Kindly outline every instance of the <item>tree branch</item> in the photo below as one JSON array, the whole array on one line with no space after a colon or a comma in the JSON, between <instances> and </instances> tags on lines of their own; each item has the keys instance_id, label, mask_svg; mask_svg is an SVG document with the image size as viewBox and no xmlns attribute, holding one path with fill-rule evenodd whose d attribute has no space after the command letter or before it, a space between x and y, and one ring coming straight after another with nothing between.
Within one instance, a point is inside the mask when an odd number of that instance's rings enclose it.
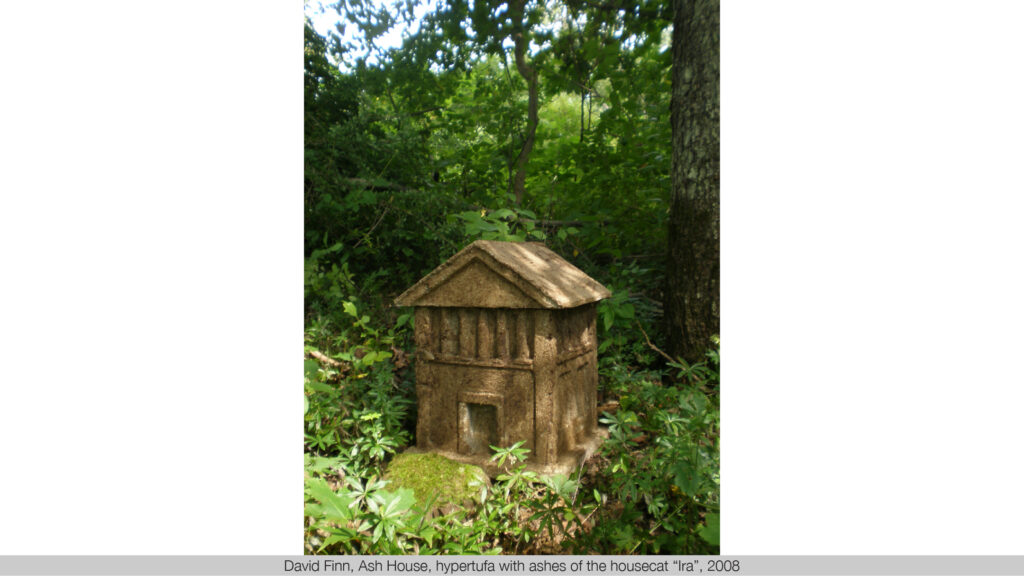
<instances>
[{"instance_id":1,"label":"tree branch","mask_svg":"<svg viewBox=\"0 0 1024 576\"><path fill-rule=\"evenodd\" d=\"M386 181L371 181L360 178L345 178L344 182L354 186L372 190L409 191L417 192L418 189L400 184Z\"/></svg>"},{"instance_id":2,"label":"tree branch","mask_svg":"<svg viewBox=\"0 0 1024 576\"><path fill-rule=\"evenodd\" d=\"M636 324L640 330L644 337L649 347L658 353L669 362L677 362L677 360L673 358L652 343L648 336L641 325L637 320Z\"/></svg>"},{"instance_id":3,"label":"tree branch","mask_svg":"<svg viewBox=\"0 0 1024 576\"><path fill-rule=\"evenodd\" d=\"M616 2L597 3L591 0L580 0L581 3L592 9L603 11L612 11L617 12L621 11L630 12L642 16L656 18L662 17L661 12L656 9L647 9L634 6L624 6Z\"/></svg>"}]
</instances>

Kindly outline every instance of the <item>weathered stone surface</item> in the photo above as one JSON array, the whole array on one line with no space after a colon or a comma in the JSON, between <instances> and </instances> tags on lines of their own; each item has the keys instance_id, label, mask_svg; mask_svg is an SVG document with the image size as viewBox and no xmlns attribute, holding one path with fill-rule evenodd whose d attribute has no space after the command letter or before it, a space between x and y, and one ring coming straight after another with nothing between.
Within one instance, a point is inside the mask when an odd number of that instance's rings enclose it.
<instances>
[{"instance_id":1,"label":"weathered stone surface","mask_svg":"<svg viewBox=\"0 0 1024 576\"><path fill-rule=\"evenodd\" d=\"M597 369L596 302L611 295L603 286L541 244L479 241L462 250L395 300L400 305L415 306L416 371L419 418L417 425L417 450L436 452L456 460L476 464L493 474L498 470L489 460L492 446L509 446L522 440L530 451L528 466L545 474L568 473L599 444L596 404Z\"/></svg>"},{"instance_id":2,"label":"weathered stone surface","mask_svg":"<svg viewBox=\"0 0 1024 576\"><path fill-rule=\"evenodd\" d=\"M610 292L596 281L540 243L522 243L479 240L471 244L426 276L396 299L397 305L480 308L534 308L557 309L573 308L610 297Z\"/></svg>"}]
</instances>

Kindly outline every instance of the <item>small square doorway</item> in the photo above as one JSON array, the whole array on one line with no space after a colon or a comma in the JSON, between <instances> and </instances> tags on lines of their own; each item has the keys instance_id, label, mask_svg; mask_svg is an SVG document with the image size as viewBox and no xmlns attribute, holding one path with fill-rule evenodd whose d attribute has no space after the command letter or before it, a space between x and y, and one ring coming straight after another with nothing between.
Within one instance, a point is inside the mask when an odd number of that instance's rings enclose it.
<instances>
[{"instance_id":1,"label":"small square doorway","mask_svg":"<svg viewBox=\"0 0 1024 576\"><path fill-rule=\"evenodd\" d=\"M502 441L501 435L502 423L501 397L489 394L461 394L459 404L459 430L458 447L459 453L466 455L479 455L489 457L493 452L490 446L500 446Z\"/></svg>"}]
</instances>

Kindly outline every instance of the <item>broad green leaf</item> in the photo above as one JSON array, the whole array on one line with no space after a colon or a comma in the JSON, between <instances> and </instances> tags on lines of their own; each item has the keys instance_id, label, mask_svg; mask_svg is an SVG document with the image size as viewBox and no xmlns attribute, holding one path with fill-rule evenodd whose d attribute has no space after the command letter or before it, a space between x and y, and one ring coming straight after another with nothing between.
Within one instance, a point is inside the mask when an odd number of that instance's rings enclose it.
<instances>
[{"instance_id":1,"label":"broad green leaf","mask_svg":"<svg viewBox=\"0 0 1024 576\"><path fill-rule=\"evenodd\" d=\"M322 551L328 546L336 542L340 542L348 544L359 536L355 532L347 529L333 530L334 534L325 539L319 550Z\"/></svg>"},{"instance_id":2,"label":"broad green leaf","mask_svg":"<svg viewBox=\"0 0 1024 576\"><path fill-rule=\"evenodd\" d=\"M306 359L304 362L304 372L306 376L312 380L317 378L316 377L320 368L320 365L318 361L314 359Z\"/></svg>"},{"instance_id":3,"label":"broad green leaf","mask_svg":"<svg viewBox=\"0 0 1024 576\"><path fill-rule=\"evenodd\" d=\"M306 388L317 392L331 393L336 391L336 389L329 385L321 382L315 381L310 381L305 384Z\"/></svg>"},{"instance_id":4,"label":"broad green leaf","mask_svg":"<svg viewBox=\"0 0 1024 576\"><path fill-rule=\"evenodd\" d=\"M352 518L353 513L350 507L352 503L351 498L344 494L335 493L329 486L326 481L320 478L309 478L306 482L306 489L309 494L323 505L324 514L329 518L348 520Z\"/></svg>"},{"instance_id":5,"label":"broad green leaf","mask_svg":"<svg viewBox=\"0 0 1024 576\"><path fill-rule=\"evenodd\" d=\"M708 513L705 517L705 525L700 526L698 532L705 541L714 546L720 546L720 515L717 513Z\"/></svg>"},{"instance_id":6,"label":"broad green leaf","mask_svg":"<svg viewBox=\"0 0 1024 576\"><path fill-rule=\"evenodd\" d=\"M305 455L310 458L306 466L307 470L311 472L318 473L330 470L337 467L341 463L338 458L321 457L317 456L311 458L309 454Z\"/></svg>"},{"instance_id":7,"label":"broad green leaf","mask_svg":"<svg viewBox=\"0 0 1024 576\"><path fill-rule=\"evenodd\" d=\"M673 468L673 482L684 494L691 495L696 494L699 482L698 473L689 461L684 459L677 462Z\"/></svg>"}]
</instances>

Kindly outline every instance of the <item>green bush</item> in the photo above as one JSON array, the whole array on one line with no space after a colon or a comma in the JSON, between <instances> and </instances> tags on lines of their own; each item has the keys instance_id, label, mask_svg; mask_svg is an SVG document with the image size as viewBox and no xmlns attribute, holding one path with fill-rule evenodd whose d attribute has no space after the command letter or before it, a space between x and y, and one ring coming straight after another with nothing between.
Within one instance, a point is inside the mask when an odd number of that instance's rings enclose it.
<instances>
[{"instance_id":1,"label":"green bush","mask_svg":"<svg viewBox=\"0 0 1024 576\"><path fill-rule=\"evenodd\" d=\"M310 553L431 554L553 553L558 552L624 554L642 553L711 554L718 553L719 493L718 396L706 393L698 384L717 380L717 349L705 365L682 371L688 378L671 385L661 384L658 372L640 373L641 378L623 382L618 411L601 415L609 436L602 446L599 463L572 476L542 477L524 467L529 452L519 444L506 448L496 447L493 459L506 470L492 482L469 480L466 493L447 498L448 506L439 507L435 491L410 478L409 470L389 475L388 464L412 439L407 431L412 401L393 385L394 373L390 358L374 364L362 372L348 371L338 384L331 384L334 372L307 361L306 546ZM444 474L462 467L456 464Z\"/></svg>"},{"instance_id":2,"label":"green bush","mask_svg":"<svg viewBox=\"0 0 1024 576\"><path fill-rule=\"evenodd\" d=\"M621 397L621 406L617 413L604 415L600 421L609 428L609 437L602 447L602 453L611 465L605 480L609 492L616 494L622 507L614 522L600 523L593 535L599 547L609 553L717 553L717 521L719 509L719 461L718 438L719 412L714 400L694 387L663 386L659 381L639 381L632 392Z\"/></svg>"}]
</instances>

